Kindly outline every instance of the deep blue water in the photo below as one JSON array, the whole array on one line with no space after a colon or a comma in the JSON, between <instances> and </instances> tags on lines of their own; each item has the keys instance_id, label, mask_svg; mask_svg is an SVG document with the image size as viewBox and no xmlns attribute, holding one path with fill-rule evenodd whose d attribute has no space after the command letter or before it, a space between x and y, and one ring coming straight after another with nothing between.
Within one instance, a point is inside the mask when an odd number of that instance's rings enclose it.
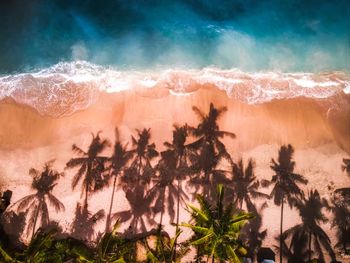
<instances>
[{"instance_id":1,"label":"deep blue water","mask_svg":"<svg viewBox=\"0 0 350 263\"><path fill-rule=\"evenodd\" d=\"M295 71L350 70L350 0L273 0L269 1L257 0L206 1L202 0L102 0L0 0L0 74L16 72L49 66L60 61L85 60L95 63L129 69L176 67L201 68L207 66L214 66L222 68L238 68L249 71L266 70Z\"/></svg>"}]
</instances>

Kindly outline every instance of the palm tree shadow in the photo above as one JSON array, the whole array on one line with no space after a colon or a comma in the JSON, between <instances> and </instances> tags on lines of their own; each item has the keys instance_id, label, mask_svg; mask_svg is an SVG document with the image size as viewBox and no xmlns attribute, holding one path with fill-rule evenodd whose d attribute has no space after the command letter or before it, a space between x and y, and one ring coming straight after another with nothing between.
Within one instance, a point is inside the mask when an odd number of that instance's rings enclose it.
<instances>
[{"instance_id":1,"label":"palm tree shadow","mask_svg":"<svg viewBox=\"0 0 350 263\"><path fill-rule=\"evenodd\" d=\"M86 241L90 241L94 238L96 233L95 234L94 228L97 223L105 217L105 213L103 209L102 209L97 212L93 214L89 211L88 210L87 206L83 206L79 203L77 203L74 221L72 222L71 229L71 236L78 239Z\"/></svg>"},{"instance_id":2,"label":"palm tree shadow","mask_svg":"<svg viewBox=\"0 0 350 263\"><path fill-rule=\"evenodd\" d=\"M23 244L21 241L21 236L25 229L28 211L24 212L21 212L17 213L11 210L10 211L6 211L3 215L1 219L0 240L0 244L2 241L2 244L7 245L4 247L11 245L16 248L23 248Z\"/></svg>"},{"instance_id":3,"label":"palm tree shadow","mask_svg":"<svg viewBox=\"0 0 350 263\"><path fill-rule=\"evenodd\" d=\"M127 150L127 144L125 145L122 144L119 138L119 132L117 128L115 130L115 138L116 136L113 153L111 157L108 161L109 165L107 168L108 172L108 180L113 179L112 191L110 205L109 210L106 221L106 226L105 233L110 232L111 229L112 213L114 198L117 186L117 182L118 178L122 176L127 168L127 163L131 160L132 156L132 152Z\"/></svg>"},{"instance_id":4,"label":"palm tree shadow","mask_svg":"<svg viewBox=\"0 0 350 263\"><path fill-rule=\"evenodd\" d=\"M306 258L308 257L309 253L308 248L307 250L308 244L308 238L305 232L301 231L296 231L293 235L290 241L290 245L288 247L286 238L287 240L286 233L282 234L282 237L278 237L276 238L279 242L280 238L282 240L282 244L281 249L283 254L287 259L287 263L292 263L297 262L302 263L306 262Z\"/></svg>"},{"instance_id":5,"label":"palm tree shadow","mask_svg":"<svg viewBox=\"0 0 350 263\"><path fill-rule=\"evenodd\" d=\"M343 158L343 161L342 170L347 172L347 173L350 177L350 159Z\"/></svg>"},{"instance_id":6,"label":"palm tree shadow","mask_svg":"<svg viewBox=\"0 0 350 263\"><path fill-rule=\"evenodd\" d=\"M261 185L259 179L258 181L254 172L255 162L251 159L248 160L248 164L244 167L243 161L244 160L240 159L237 164L233 162L232 169L232 176L228 185L228 197L235 199L235 206L242 211L244 203L247 210L253 212L257 212L257 210L253 203L253 199L258 199L269 198L269 195L263 193L258 190Z\"/></svg>"},{"instance_id":7,"label":"palm tree shadow","mask_svg":"<svg viewBox=\"0 0 350 263\"><path fill-rule=\"evenodd\" d=\"M52 167L54 160L48 162L44 165L44 169L41 171L31 168L28 173L33 177L31 188L37 192L24 197L15 203L18 212L26 211L28 223L27 230L27 237L31 232L33 237L34 235L39 218L40 218L40 226L44 227L48 225L50 221L48 207L48 203L55 208L56 212L64 211L64 205L51 193L56 185L59 178L63 176L63 173L60 173L52 169Z\"/></svg>"},{"instance_id":8,"label":"palm tree shadow","mask_svg":"<svg viewBox=\"0 0 350 263\"><path fill-rule=\"evenodd\" d=\"M332 195L331 200L331 205L332 203L331 209L333 213L332 228L336 228L337 243L336 243L335 247L340 249L345 253L349 253L348 251L350 244L350 188L342 188L340 189L336 189Z\"/></svg>"},{"instance_id":9,"label":"palm tree shadow","mask_svg":"<svg viewBox=\"0 0 350 263\"><path fill-rule=\"evenodd\" d=\"M261 205L261 206L259 210L254 206L250 206L248 207L248 211L254 215L255 217L252 219L243 227L242 232L242 239L249 249L249 255L253 260L254 261L259 249L261 248L263 242L267 235L267 229L261 230L262 226L263 226L262 221L262 216L263 211L267 206L266 202Z\"/></svg>"},{"instance_id":10,"label":"palm tree shadow","mask_svg":"<svg viewBox=\"0 0 350 263\"><path fill-rule=\"evenodd\" d=\"M130 207L129 210L118 212L113 215L113 219L120 218L122 223L131 219L130 226L132 232L136 233L139 231L145 232L147 229L146 222L143 216L147 216L147 222L152 225L156 223L152 216L152 203L156 197L155 192L149 191L148 188L155 171L151 163L154 158L159 156L154 143L150 143L151 136L150 129L143 129L142 131L136 130L138 135L136 138L132 136L132 144L134 148L130 151L133 156L130 167L124 170L124 174L121 178L121 185Z\"/></svg>"},{"instance_id":11,"label":"palm tree shadow","mask_svg":"<svg viewBox=\"0 0 350 263\"><path fill-rule=\"evenodd\" d=\"M308 241L307 250L307 258L304 258L305 261L312 259L313 254L317 254L319 260L324 261L324 250L328 253L332 260L336 260L335 254L331 245L331 241L326 233L319 225L321 223L326 223L329 221L325 216L322 211L323 207L329 209L329 206L327 200L323 198L321 198L317 190L311 190L308 194L307 198L304 198L296 203L296 207L299 211L300 216L303 222L285 231L282 235L284 239L285 239L291 236L292 241L291 245L296 246L293 242L296 240L300 239L301 236Z\"/></svg>"},{"instance_id":12,"label":"palm tree shadow","mask_svg":"<svg viewBox=\"0 0 350 263\"><path fill-rule=\"evenodd\" d=\"M190 132L197 140L188 146L195 152L192 159L192 168L195 172L193 176L191 176L190 183L195 189L196 193L201 188L204 195L215 201L215 189L218 184L227 184L226 172L217 168L222 161L227 161L228 163L232 163L231 158L224 144L220 139L226 136L233 138L237 136L233 133L220 130L219 126L217 122L221 116L227 109L226 107L216 108L211 102L208 114L203 113L201 110L194 106L193 110L200 119L200 123L195 127L189 127Z\"/></svg>"},{"instance_id":13,"label":"palm tree shadow","mask_svg":"<svg viewBox=\"0 0 350 263\"><path fill-rule=\"evenodd\" d=\"M181 173L185 171L186 167L185 167L177 154L174 150L166 150L161 153L162 158L158 163L156 167L158 172L158 176L154 178L154 184L149 192L151 196L155 196L155 202L153 210L154 214L161 213L160 223L158 224L162 225L163 214L165 213L165 209L167 208L167 212L170 217L170 222L174 222L176 215L178 218L179 206L184 203L188 200L188 196L183 190L181 186L183 180L186 175Z\"/></svg>"},{"instance_id":14,"label":"palm tree shadow","mask_svg":"<svg viewBox=\"0 0 350 263\"><path fill-rule=\"evenodd\" d=\"M291 208L294 207L297 202L304 197L304 193L301 189L298 184L306 184L309 182L303 176L294 172L295 164L293 160L294 148L290 145L284 145L280 147L277 162L273 158L271 161L271 165L270 167L275 173L270 181L266 180L261 181L263 187L267 187L273 184L273 188L270 194L270 199L273 198L275 206L281 206L280 231L279 237L282 238L283 228L284 208L284 204L287 203ZM284 240L280 239L280 262L282 262L282 244Z\"/></svg>"},{"instance_id":15,"label":"palm tree shadow","mask_svg":"<svg viewBox=\"0 0 350 263\"><path fill-rule=\"evenodd\" d=\"M102 132L98 132L96 135L92 134L92 140L86 152L77 146L78 145L73 144L72 149L79 157L73 158L68 161L66 165L66 169L71 169L79 167L79 168L72 181L72 188L75 189L80 181L82 181L82 195L85 195L84 200L83 206L87 206L88 202L88 198L91 192L95 192L102 189L108 185L108 179L105 175L105 164L109 158L99 155L110 145L109 140L101 139L99 135Z\"/></svg>"}]
</instances>

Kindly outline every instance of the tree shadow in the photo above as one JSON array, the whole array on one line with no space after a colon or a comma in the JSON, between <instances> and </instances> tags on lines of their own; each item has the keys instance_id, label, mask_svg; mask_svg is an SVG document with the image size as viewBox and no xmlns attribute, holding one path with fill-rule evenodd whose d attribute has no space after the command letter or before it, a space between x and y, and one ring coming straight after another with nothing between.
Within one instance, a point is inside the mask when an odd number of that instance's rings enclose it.
<instances>
[{"instance_id":1,"label":"tree shadow","mask_svg":"<svg viewBox=\"0 0 350 263\"><path fill-rule=\"evenodd\" d=\"M350 177L350 159L343 158L343 161L342 170L347 172L347 173Z\"/></svg>"},{"instance_id":2,"label":"tree shadow","mask_svg":"<svg viewBox=\"0 0 350 263\"><path fill-rule=\"evenodd\" d=\"M107 168L109 180L113 179L113 184L111 197L110 206L106 221L106 228L105 232L109 232L111 227L111 220L114 197L116 190L117 184L117 180L119 176L123 176L124 171L127 169L127 163L131 160L132 156L132 152L127 150L127 144L125 145L122 144L119 138L119 133L117 127L115 131L116 136L113 153L111 157L108 161L109 165Z\"/></svg>"},{"instance_id":3,"label":"tree shadow","mask_svg":"<svg viewBox=\"0 0 350 263\"><path fill-rule=\"evenodd\" d=\"M308 258L309 252L307 249L308 245L308 238L306 233L305 232L296 230L291 238L289 247L287 244L287 238L285 233L281 236L283 237L278 237L277 240L283 239L282 240L282 247L281 247L283 255L287 258L287 262L290 263L294 263L296 262L301 263L305 263L307 258Z\"/></svg>"},{"instance_id":4,"label":"tree shadow","mask_svg":"<svg viewBox=\"0 0 350 263\"><path fill-rule=\"evenodd\" d=\"M236 207L242 210L244 205L249 212L252 208L255 213L257 210L253 202L253 199L264 198L269 198L269 195L266 194L259 191L258 190L260 186L260 181L256 177L254 173L255 164L253 160L251 159L248 160L248 164L244 167L243 161L244 160L240 159L237 164L235 162L232 166L232 176L227 186L228 191L228 196L233 197L234 201Z\"/></svg>"},{"instance_id":5,"label":"tree shadow","mask_svg":"<svg viewBox=\"0 0 350 263\"><path fill-rule=\"evenodd\" d=\"M110 145L109 140L101 139L99 135L102 132L98 132L96 135L92 134L92 140L86 152L81 149L77 145L73 144L72 149L79 157L70 159L66 165L66 169L71 169L79 167L79 168L72 181L72 188L75 189L79 182L82 181L82 195L85 195L83 207L87 206L88 202L88 198L90 193L95 192L102 189L108 185L108 181L104 173L105 171L105 164L109 158L99 155Z\"/></svg>"},{"instance_id":6,"label":"tree shadow","mask_svg":"<svg viewBox=\"0 0 350 263\"><path fill-rule=\"evenodd\" d=\"M259 210L254 206L248 207L248 211L256 217L252 219L243 227L242 232L242 236L241 240L247 245L248 250L248 254L253 260L254 261L257 254L262 245L263 242L267 235L267 229L262 230L262 215L261 217L263 210L267 207L267 203L263 203L259 209Z\"/></svg>"},{"instance_id":7,"label":"tree shadow","mask_svg":"<svg viewBox=\"0 0 350 263\"><path fill-rule=\"evenodd\" d=\"M143 217L147 214L147 221L151 224L156 224L155 220L151 217L152 213L152 209L151 205L155 198L155 193L148 190L151 179L155 175L155 170L151 163L154 158L159 156L154 143L150 143L151 136L150 129L144 129L141 131L137 130L137 136L136 138L132 136L132 143L133 149L129 151L132 153L131 165L125 170L123 175L121 178L121 185L127 200L130 206L129 210L119 212L114 214L113 218L120 218L122 222L124 222L131 219L130 228L131 232L136 233L139 231L147 231L146 222Z\"/></svg>"},{"instance_id":8,"label":"tree shadow","mask_svg":"<svg viewBox=\"0 0 350 263\"><path fill-rule=\"evenodd\" d=\"M301 237L307 240L307 258L304 258L305 261L309 260L309 262L316 253L318 258L318 259L324 261L324 256L323 251L326 251L328 253L332 260L336 260L335 254L331 245L331 241L325 231L320 227L320 223L327 223L328 220L321 210L324 208L330 209L328 203L325 198L321 198L317 190L311 190L308 194L307 198L303 198L303 199L296 202L296 207L303 222L285 231L282 235L284 239L291 237L292 243L295 240L299 240ZM291 245L295 246L298 244L292 244Z\"/></svg>"},{"instance_id":9,"label":"tree shadow","mask_svg":"<svg viewBox=\"0 0 350 263\"><path fill-rule=\"evenodd\" d=\"M41 171L31 168L28 173L33 177L31 188L37 192L24 197L15 203L18 212L26 211L28 223L27 226L27 235L28 237L31 231L33 237L35 233L37 224L40 218L40 226L43 227L47 226L50 222L48 208L48 204L54 207L57 213L64 210L64 205L51 193L56 185L59 178L64 174L52 169L53 161L49 161L44 165L44 169Z\"/></svg>"},{"instance_id":10,"label":"tree shadow","mask_svg":"<svg viewBox=\"0 0 350 263\"><path fill-rule=\"evenodd\" d=\"M332 203L331 209L333 213L332 228L335 227L336 229L337 242L335 246L343 251L343 253L349 253L348 251L350 244L350 188L342 188L340 189L336 189L332 195L331 200L331 205Z\"/></svg>"},{"instance_id":11,"label":"tree shadow","mask_svg":"<svg viewBox=\"0 0 350 263\"><path fill-rule=\"evenodd\" d=\"M72 223L71 228L71 236L78 239L85 241L90 241L94 239L96 232L95 234L94 228L97 223L105 217L105 213L103 209L102 209L97 212L93 214L88 210L87 206L83 206L79 203L77 203L74 220Z\"/></svg>"},{"instance_id":12,"label":"tree shadow","mask_svg":"<svg viewBox=\"0 0 350 263\"><path fill-rule=\"evenodd\" d=\"M307 184L308 181L302 175L294 173L295 163L293 160L294 148L290 145L284 145L280 147L277 161L272 159L270 168L275 172L270 181L264 180L261 181L263 187L267 187L273 184L273 188L270 194L270 198L274 198L274 205L281 206L280 233L279 237L282 238L283 228L284 203L287 203L291 208L295 205L297 201L304 197L304 194L298 184ZM280 239L280 262L282 262L282 244L283 240Z\"/></svg>"},{"instance_id":13,"label":"tree shadow","mask_svg":"<svg viewBox=\"0 0 350 263\"><path fill-rule=\"evenodd\" d=\"M208 114L203 113L199 108L193 106L194 111L200 119L200 123L195 127L189 127L190 132L197 140L188 146L196 153L193 157L192 163L192 168L196 173L191 177L190 182L196 189L196 193L201 186L202 193L207 197L210 197L213 201L215 198L215 189L216 185L221 183L223 184L227 183L226 172L217 168L221 161L226 161L232 163L231 158L224 144L220 139L226 136L233 138L236 137L234 133L220 130L219 126L217 122L222 115L227 109L226 107L216 108L211 102Z\"/></svg>"}]
</instances>

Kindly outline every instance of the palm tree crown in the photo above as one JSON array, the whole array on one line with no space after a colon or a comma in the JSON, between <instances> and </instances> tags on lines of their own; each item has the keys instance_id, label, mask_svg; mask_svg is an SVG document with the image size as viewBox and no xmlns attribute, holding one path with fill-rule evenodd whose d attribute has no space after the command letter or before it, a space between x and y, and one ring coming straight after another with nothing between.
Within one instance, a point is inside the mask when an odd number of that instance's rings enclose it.
<instances>
[{"instance_id":1,"label":"palm tree crown","mask_svg":"<svg viewBox=\"0 0 350 263\"><path fill-rule=\"evenodd\" d=\"M242 212L238 214L234 214L234 206L232 202L225 207L224 200L224 189L223 185L217 185L217 200L216 205L212 206L202 195L198 195L197 199L201 207L199 208L189 205L194 223L192 224L183 223L182 226L191 228L195 234L191 243L193 246L199 246L197 252L199 255L207 255L209 260L211 257L214 263L216 258L223 260L229 260L232 262L241 262L240 256L241 257L247 252L239 241L240 230L248 220L253 218L253 214Z\"/></svg>"}]
</instances>

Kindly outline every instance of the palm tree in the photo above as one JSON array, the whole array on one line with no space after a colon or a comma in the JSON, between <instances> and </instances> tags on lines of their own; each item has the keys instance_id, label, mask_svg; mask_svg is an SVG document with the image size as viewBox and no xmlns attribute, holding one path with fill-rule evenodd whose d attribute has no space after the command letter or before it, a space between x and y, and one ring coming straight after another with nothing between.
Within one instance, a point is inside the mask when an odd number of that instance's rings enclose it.
<instances>
[{"instance_id":1,"label":"palm tree","mask_svg":"<svg viewBox=\"0 0 350 263\"><path fill-rule=\"evenodd\" d=\"M32 239L34 236L38 219L41 218L40 226L44 227L49 224L50 220L49 221L48 203L54 207L57 212L64 210L64 205L51 193L56 185L59 178L64 174L52 169L53 161L45 163L43 171L40 171L33 168L29 169L29 173L33 178L31 188L36 191L35 193L22 198L15 203L18 205L18 211L22 211L26 210L30 212L27 233L32 229Z\"/></svg>"},{"instance_id":2,"label":"palm tree","mask_svg":"<svg viewBox=\"0 0 350 263\"><path fill-rule=\"evenodd\" d=\"M197 253L208 256L208 261L210 257L213 263L216 257L222 260L229 260L232 262L241 262L240 257L246 254L246 250L239 241L239 237L241 229L248 220L253 218L253 215L242 211L238 214L234 214L234 204L230 203L226 207L223 201L224 199L224 189L223 185L217 185L217 200L216 205L212 206L204 197L203 195L198 195L197 199L200 205L200 208L188 204L189 209L190 207L193 224L184 223L180 226L189 227L195 232L190 245L200 246L201 251L197 251Z\"/></svg>"},{"instance_id":3,"label":"palm tree","mask_svg":"<svg viewBox=\"0 0 350 263\"><path fill-rule=\"evenodd\" d=\"M127 163L128 163L132 156L131 152L127 150L127 145L122 145L122 144L119 139L119 133L117 128L116 131L116 140L114 145L114 149L112 157L109 159L110 165L107 169L109 170L109 174L110 178L113 178L113 185L111 198L109 212L107 216L106 223L106 229L105 231L106 233L110 231L111 215L113 205L115 190L116 192L116 184L118 176L121 176L124 171L126 168Z\"/></svg>"},{"instance_id":4,"label":"palm tree","mask_svg":"<svg viewBox=\"0 0 350 263\"><path fill-rule=\"evenodd\" d=\"M125 238L124 239L118 231L120 224L119 220L117 220L114 225L111 231L103 233L98 239L96 249L96 253L94 262L99 263L111 262L118 263L125 263L124 257L129 257L131 261L135 261L136 256L134 254L132 250L132 242L128 242Z\"/></svg>"},{"instance_id":5,"label":"palm tree","mask_svg":"<svg viewBox=\"0 0 350 263\"><path fill-rule=\"evenodd\" d=\"M270 196L258 191L258 189L260 186L260 182L256 178L254 173L254 169L255 165L253 160L249 159L247 167L245 169L244 167L242 159L240 159L237 164L233 164L232 169L232 173L233 175L229 186L232 190L235 196L235 206L242 210L243 208L243 203L245 203L246 207L250 212L249 207L255 207L251 199L260 198L267 198Z\"/></svg>"},{"instance_id":6,"label":"palm tree","mask_svg":"<svg viewBox=\"0 0 350 263\"><path fill-rule=\"evenodd\" d=\"M347 172L347 173L350 177L350 159L343 158L343 161L342 170Z\"/></svg>"},{"instance_id":7,"label":"palm tree","mask_svg":"<svg viewBox=\"0 0 350 263\"><path fill-rule=\"evenodd\" d=\"M66 163L66 168L73 168L80 167L78 171L75 175L72 182L72 188L75 189L78 183L82 180L82 194L85 193L84 206L88 206L88 197L89 193L102 189L107 183L107 181L103 174L105 169L104 165L108 158L100 156L100 155L110 143L106 139L102 140L99 135L100 133L99 131L96 136L92 133L92 140L90 144L87 152L84 151L76 145L74 143L72 147L73 152L77 153L81 157L73 158Z\"/></svg>"},{"instance_id":8,"label":"palm tree","mask_svg":"<svg viewBox=\"0 0 350 263\"><path fill-rule=\"evenodd\" d=\"M215 169L222 160L226 160L230 163L232 163L231 158L224 144L219 140L225 136L228 136L232 138L236 137L234 133L220 130L217 122L224 111L228 111L226 107L219 108L215 108L211 102L209 112L207 115L194 106L193 109L195 113L199 116L200 122L196 128L190 128L192 135L198 139L189 145L193 149L197 152L197 157L194 161L193 169L197 171L197 175L192 180L193 185L203 185L203 193L208 196L215 198L215 194L213 190L218 183L226 183L225 171Z\"/></svg>"},{"instance_id":9,"label":"palm tree","mask_svg":"<svg viewBox=\"0 0 350 263\"><path fill-rule=\"evenodd\" d=\"M311 261L312 257L312 242L314 245L314 249L317 251L319 259L324 260L322 251L322 247L327 251L333 260L336 260L335 255L331 245L330 239L325 232L319 225L320 223L324 223L328 222L327 218L322 212L322 208L329 208L327 201L325 199L321 198L317 190L311 190L308 195L308 197L296 202L296 207L299 211L300 216L302 220L302 223L291 228L285 231L284 238L289 238L287 237L293 234L299 236L301 235L308 240L308 260Z\"/></svg>"},{"instance_id":10,"label":"palm tree","mask_svg":"<svg viewBox=\"0 0 350 263\"><path fill-rule=\"evenodd\" d=\"M147 262L154 263L162 262L165 263L170 263L181 262L181 260L189 251L189 247L185 245L180 245L180 249L176 249L177 240L182 232L178 227L176 231L175 237L171 238L166 234L168 233L162 231L162 226L159 226L157 230L156 240L155 245L151 246L148 244L147 240L144 240L144 244L147 250Z\"/></svg>"},{"instance_id":11,"label":"palm tree","mask_svg":"<svg viewBox=\"0 0 350 263\"><path fill-rule=\"evenodd\" d=\"M292 161L294 150L290 144L286 146L284 145L280 148L277 163L273 158L271 168L275 173L275 174L270 181L262 181L263 186L268 186L273 185L273 188L270 194L270 198L274 198L274 204L281 207L280 234L280 262L282 263L282 243L283 223L283 219L284 203L288 203L291 208L294 205L296 200L303 197L303 191L299 188L298 183L303 184L307 184L308 181L301 175L294 173L295 163L296 162Z\"/></svg>"}]
</instances>

